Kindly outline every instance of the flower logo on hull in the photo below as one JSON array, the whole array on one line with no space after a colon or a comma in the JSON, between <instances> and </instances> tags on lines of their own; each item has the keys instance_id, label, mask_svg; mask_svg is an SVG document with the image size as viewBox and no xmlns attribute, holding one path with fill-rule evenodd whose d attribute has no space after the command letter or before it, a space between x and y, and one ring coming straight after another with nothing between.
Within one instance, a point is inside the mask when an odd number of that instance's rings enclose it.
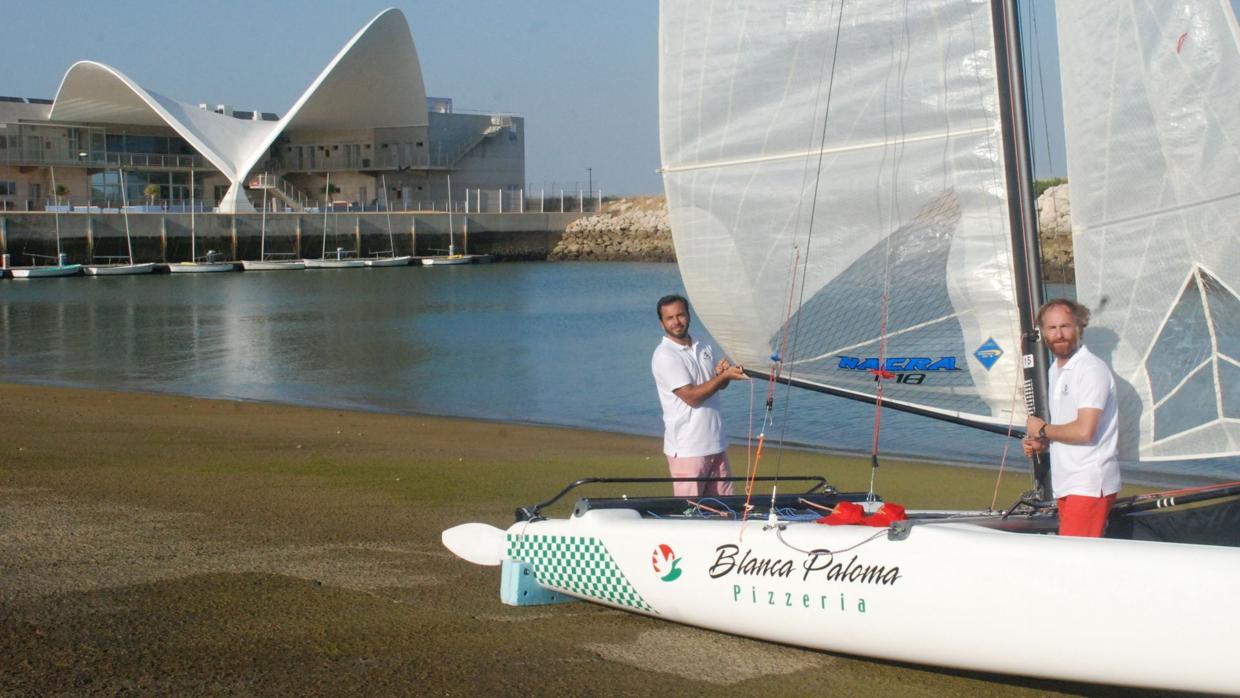
<instances>
[{"instance_id":1,"label":"flower logo on hull","mask_svg":"<svg viewBox=\"0 0 1240 698\"><path fill-rule=\"evenodd\" d=\"M673 581L681 576L682 571L679 567L680 560L671 547L665 544L659 544L652 553L652 568L662 581L669 582Z\"/></svg>"}]
</instances>

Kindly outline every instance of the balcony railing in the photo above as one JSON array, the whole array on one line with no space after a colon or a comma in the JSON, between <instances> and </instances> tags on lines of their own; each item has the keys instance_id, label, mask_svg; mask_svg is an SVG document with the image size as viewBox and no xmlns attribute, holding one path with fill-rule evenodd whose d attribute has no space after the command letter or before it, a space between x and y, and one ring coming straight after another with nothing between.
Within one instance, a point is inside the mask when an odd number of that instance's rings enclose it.
<instances>
[{"instance_id":1,"label":"balcony railing","mask_svg":"<svg viewBox=\"0 0 1240 698\"><path fill-rule=\"evenodd\" d=\"M147 169L170 169L181 170L214 168L203 157L196 155L150 154L144 153L103 153L71 154L54 150L11 147L0 148L0 165L53 166L115 169L124 168Z\"/></svg>"}]
</instances>

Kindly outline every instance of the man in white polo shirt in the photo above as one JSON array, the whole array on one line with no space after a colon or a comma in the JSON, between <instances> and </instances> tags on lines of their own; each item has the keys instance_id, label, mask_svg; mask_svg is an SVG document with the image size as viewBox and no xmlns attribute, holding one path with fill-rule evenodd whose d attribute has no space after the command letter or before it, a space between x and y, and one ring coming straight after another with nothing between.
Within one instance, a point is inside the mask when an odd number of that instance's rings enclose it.
<instances>
[{"instance_id":1,"label":"man in white polo shirt","mask_svg":"<svg viewBox=\"0 0 1240 698\"><path fill-rule=\"evenodd\" d=\"M1118 461L1118 429L1116 389L1113 376L1108 366L1081 344L1081 334L1089 321L1089 309L1068 299L1053 299L1040 307L1037 317L1042 339L1055 358L1049 372L1048 396L1050 423L1031 415L1027 421L1027 438L1022 442L1026 455L1050 450L1052 484L1060 515L1060 535L1098 537L1103 534L1107 518L1121 485Z\"/></svg>"},{"instance_id":2,"label":"man in white polo shirt","mask_svg":"<svg viewBox=\"0 0 1240 698\"><path fill-rule=\"evenodd\" d=\"M686 298L669 294L658 301L657 312L665 334L652 356L651 366L662 408L665 427L664 448L672 478L730 477L730 471L717 393L734 380L748 380L742 368L723 359L715 363L711 346L693 340L689 333L690 317ZM675 496L729 495L733 493L731 482L674 482L673 487Z\"/></svg>"}]
</instances>

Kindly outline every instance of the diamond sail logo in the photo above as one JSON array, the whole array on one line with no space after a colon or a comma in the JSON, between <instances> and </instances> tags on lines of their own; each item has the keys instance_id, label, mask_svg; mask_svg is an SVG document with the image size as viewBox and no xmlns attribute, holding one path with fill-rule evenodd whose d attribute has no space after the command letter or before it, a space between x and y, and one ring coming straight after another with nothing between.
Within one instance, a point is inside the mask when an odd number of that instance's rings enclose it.
<instances>
[{"instance_id":1,"label":"diamond sail logo","mask_svg":"<svg viewBox=\"0 0 1240 698\"><path fill-rule=\"evenodd\" d=\"M682 571L679 567L680 560L671 547L665 544L659 544L652 553L652 568L662 581L669 582L674 581L681 576Z\"/></svg>"},{"instance_id":2,"label":"diamond sail logo","mask_svg":"<svg viewBox=\"0 0 1240 698\"><path fill-rule=\"evenodd\" d=\"M1002 349L993 338L988 338L973 354L988 372L992 367L1004 353Z\"/></svg>"}]
</instances>

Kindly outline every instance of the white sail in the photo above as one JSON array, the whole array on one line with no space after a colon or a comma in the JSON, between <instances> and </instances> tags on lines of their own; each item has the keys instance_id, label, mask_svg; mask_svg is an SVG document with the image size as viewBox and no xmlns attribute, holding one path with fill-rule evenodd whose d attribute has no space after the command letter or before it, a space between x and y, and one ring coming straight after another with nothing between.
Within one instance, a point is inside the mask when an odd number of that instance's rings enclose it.
<instances>
[{"instance_id":1,"label":"white sail","mask_svg":"<svg viewBox=\"0 0 1240 698\"><path fill-rule=\"evenodd\" d=\"M1060 2L1057 7L1078 298L1095 311L1085 338L1092 350L1110 361L1120 386L1121 456L1146 460L1207 458L1240 455L1240 201L1240 31L1228 0L1163 0L1157 1Z\"/></svg>"},{"instance_id":2,"label":"white sail","mask_svg":"<svg viewBox=\"0 0 1240 698\"><path fill-rule=\"evenodd\" d=\"M1024 426L1018 396L1019 324L1013 287L992 23L988 1L810 2L803 0L664 0L661 9L660 119L663 169L677 256L697 316L733 358L752 369L773 370L772 354L784 359L783 376L856 394L875 395L874 368L890 370L884 399L991 424Z\"/></svg>"}]
</instances>

